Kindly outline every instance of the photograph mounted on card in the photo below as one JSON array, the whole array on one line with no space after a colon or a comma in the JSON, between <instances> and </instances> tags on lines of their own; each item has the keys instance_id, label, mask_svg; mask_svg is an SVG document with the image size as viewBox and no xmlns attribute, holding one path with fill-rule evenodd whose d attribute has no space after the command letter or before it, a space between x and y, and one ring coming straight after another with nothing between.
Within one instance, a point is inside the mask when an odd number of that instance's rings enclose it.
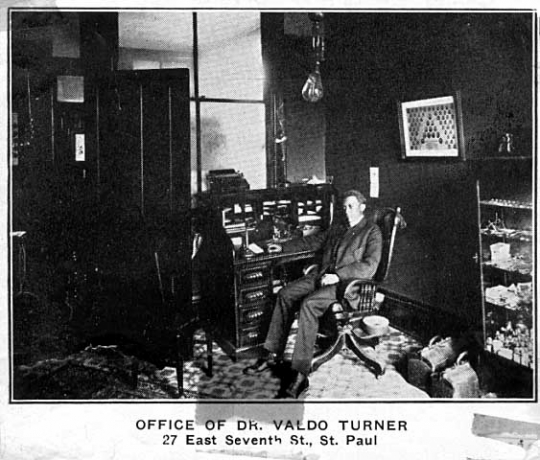
<instances>
[{"instance_id":1,"label":"photograph mounted on card","mask_svg":"<svg viewBox=\"0 0 540 460\"><path fill-rule=\"evenodd\" d=\"M398 103L399 123L401 138L401 159L452 159L461 160L465 159L460 97L458 92L451 95Z\"/></svg>"}]
</instances>

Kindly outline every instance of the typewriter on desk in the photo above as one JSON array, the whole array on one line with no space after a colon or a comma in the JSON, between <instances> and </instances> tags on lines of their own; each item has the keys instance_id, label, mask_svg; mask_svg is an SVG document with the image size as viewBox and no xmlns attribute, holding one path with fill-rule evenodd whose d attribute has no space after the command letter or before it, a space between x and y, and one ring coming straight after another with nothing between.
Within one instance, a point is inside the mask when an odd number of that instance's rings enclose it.
<instances>
[{"instance_id":1,"label":"typewriter on desk","mask_svg":"<svg viewBox=\"0 0 540 460\"><path fill-rule=\"evenodd\" d=\"M244 177L242 173L232 169L223 169L221 170L210 170L207 176L208 188L211 193L225 194L226 193L233 193L245 190L249 190L250 186L248 182Z\"/></svg>"}]
</instances>

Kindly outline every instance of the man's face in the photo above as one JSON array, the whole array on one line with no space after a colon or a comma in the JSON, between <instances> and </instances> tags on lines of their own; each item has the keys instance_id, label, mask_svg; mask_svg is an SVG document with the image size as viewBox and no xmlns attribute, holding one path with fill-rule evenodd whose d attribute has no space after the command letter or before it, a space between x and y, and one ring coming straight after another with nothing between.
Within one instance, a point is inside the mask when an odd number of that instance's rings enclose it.
<instances>
[{"instance_id":1,"label":"man's face","mask_svg":"<svg viewBox=\"0 0 540 460\"><path fill-rule=\"evenodd\" d=\"M352 196L345 197L343 204L343 208L346 214L349 225L353 225L359 221L363 215L364 210L366 205L360 203L356 197Z\"/></svg>"}]
</instances>

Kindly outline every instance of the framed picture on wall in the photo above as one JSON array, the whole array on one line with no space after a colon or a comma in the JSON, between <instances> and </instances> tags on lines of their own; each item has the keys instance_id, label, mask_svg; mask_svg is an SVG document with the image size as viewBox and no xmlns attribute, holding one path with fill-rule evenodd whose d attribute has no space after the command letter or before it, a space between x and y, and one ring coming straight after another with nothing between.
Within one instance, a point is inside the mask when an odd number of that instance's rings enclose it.
<instances>
[{"instance_id":1,"label":"framed picture on wall","mask_svg":"<svg viewBox=\"0 0 540 460\"><path fill-rule=\"evenodd\" d=\"M460 97L458 92L451 95L398 103L399 121L401 140L402 159L465 159Z\"/></svg>"}]
</instances>

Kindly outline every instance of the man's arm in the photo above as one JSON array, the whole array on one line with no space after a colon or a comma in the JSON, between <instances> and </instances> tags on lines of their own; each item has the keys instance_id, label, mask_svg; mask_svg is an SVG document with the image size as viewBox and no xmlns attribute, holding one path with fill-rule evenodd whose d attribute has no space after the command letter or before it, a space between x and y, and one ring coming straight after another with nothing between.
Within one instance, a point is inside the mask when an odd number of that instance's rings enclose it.
<instances>
[{"instance_id":1,"label":"man's arm","mask_svg":"<svg viewBox=\"0 0 540 460\"><path fill-rule=\"evenodd\" d=\"M375 274L381 259L382 247L382 233L378 226L374 225L369 231L364 252L359 259L349 264L342 266L336 268L336 273L341 281L346 280L360 278L371 279Z\"/></svg>"},{"instance_id":2,"label":"man's arm","mask_svg":"<svg viewBox=\"0 0 540 460\"><path fill-rule=\"evenodd\" d=\"M285 252L302 251L317 250L321 248L327 240L329 230L325 230L327 231L322 231L316 234L305 237L293 239L282 244L283 251Z\"/></svg>"}]
</instances>

